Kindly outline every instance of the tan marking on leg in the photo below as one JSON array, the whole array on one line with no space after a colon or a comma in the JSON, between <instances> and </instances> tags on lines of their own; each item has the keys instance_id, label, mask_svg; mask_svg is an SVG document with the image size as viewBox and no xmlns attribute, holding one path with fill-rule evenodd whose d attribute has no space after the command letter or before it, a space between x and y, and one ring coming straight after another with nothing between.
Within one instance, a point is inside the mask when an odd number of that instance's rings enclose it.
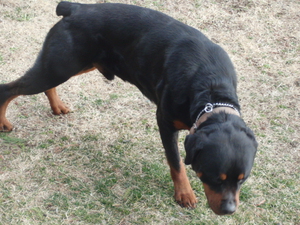
<instances>
[{"instance_id":1,"label":"tan marking on leg","mask_svg":"<svg viewBox=\"0 0 300 225\"><path fill-rule=\"evenodd\" d=\"M75 76L79 75L90 72L96 69L96 67L93 67L86 70L83 70L76 74Z\"/></svg>"},{"instance_id":2,"label":"tan marking on leg","mask_svg":"<svg viewBox=\"0 0 300 225\"><path fill-rule=\"evenodd\" d=\"M185 124L182 122L178 120L177 120L173 121L173 123L174 127L178 130L190 130L190 127L189 127Z\"/></svg>"},{"instance_id":3,"label":"tan marking on leg","mask_svg":"<svg viewBox=\"0 0 300 225\"><path fill-rule=\"evenodd\" d=\"M5 132L7 132L12 131L13 127L11 123L7 120L6 115L6 111L9 104L14 98L18 97L18 95L14 96L13 96L6 100L2 106L0 106L0 131Z\"/></svg>"},{"instance_id":4,"label":"tan marking on leg","mask_svg":"<svg viewBox=\"0 0 300 225\"><path fill-rule=\"evenodd\" d=\"M186 174L185 166L181 160L180 162L180 170L178 171L171 167L170 166L171 172L171 176L174 183L175 195L175 199L182 207L195 208L196 206L197 200L195 195L191 187L190 183Z\"/></svg>"},{"instance_id":5,"label":"tan marking on leg","mask_svg":"<svg viewBox=\"0 0 300 225\"><path fill-rule=\"evenodd\" d=\"M53 88L46 91L45 92L46 95L48 99L52 110L53 110L53 114L57 115L62 114L66 114L70 112L69 108L62 102L57 94L56 89L57 88Z\"/></svg>"},{"instance_id":6,"label":"tan marking on leg","mask_svg":"<svg viewBox=\"0 0 300 225\"><path fill-rule=\"evenodd\" d=\"M103 74L104 71L102 66L100 64L96 63L95 63L92 65L96 68L97 68L98 71Z\"/></svg>"}]
</instances>

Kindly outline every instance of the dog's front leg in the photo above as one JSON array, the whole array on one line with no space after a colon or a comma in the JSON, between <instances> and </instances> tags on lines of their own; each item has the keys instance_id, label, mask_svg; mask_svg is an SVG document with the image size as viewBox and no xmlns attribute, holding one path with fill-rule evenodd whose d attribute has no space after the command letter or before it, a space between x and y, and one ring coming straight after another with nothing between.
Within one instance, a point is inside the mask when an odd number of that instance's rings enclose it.
<instances>
[{"instance_id":1,"label":"dog's front leg","mask_svg":"<svg viewBox=\"0 0 300 225\"><path fill-rule=\"evenodd\" d=\"M160 115L157 115L157 119L161 137L170 169L172 179L174 183L175 194L174 196L176 201L180 206L190 208L195 208L197 201L196 197L192 189L186 173L185 167L179 154L178 147L178 131L170 124L169 124L162 119Z\"/></svg>"}]
</instances>

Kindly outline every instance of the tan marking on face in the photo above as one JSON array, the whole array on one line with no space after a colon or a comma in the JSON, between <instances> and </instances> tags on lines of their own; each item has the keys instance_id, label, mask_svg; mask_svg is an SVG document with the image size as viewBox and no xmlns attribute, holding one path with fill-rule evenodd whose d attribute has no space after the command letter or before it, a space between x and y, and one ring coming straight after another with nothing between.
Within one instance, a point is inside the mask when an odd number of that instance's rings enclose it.
<instances>
[{"instance_id":1,"label":"tan marking on face","mask_svg":"<svg viewBox=\"0 0 300 225\"><path fill-rule=\"evenodd\" d=\"M227 175L225 174L220 174L220 179L223 180L223 181L227 179Z\"/></svg>"},{"instance_id":2,"label":"tan marking on face","mask_svg":"<svg viewBox=\"0 0 300 225\"><path fill-rule=\"evenodd\" d=\"M208 202L208 203L210 207L216 214L220 215L222 214L221 210L222 194L214 192L214 191L210 189L210 188L207 184L203 183L204 189Z\"/></svg>"},{"instance_id":3,"label":"tan marking on face","mask_svg":"<svg viewBox=\"0 0 300 225\"><path fill-rule=\"evenodd\" d=\"M236 206L238 207L240 200L239 202L240 190L237 190L235 196Z\"/></svg>"},{"instance_id":4,"label":"tan marking on face","mask_svg":"<svg viewBox=\"0 0 300 225\"><path fill-rule=\"evenodd\" d=\"M202 172L198 172L196 173L199 178L200 178L204 175L203 174Z\"/></svg>"},{"instance_id":5,"label":"tan marking on face","mask_svg":"<svg viewBox=\"0 0 300 225\"><path fill-rule=\"evenodd\" d=\"M244 179L245 174L244 176L244 174L241 174L238 176L238 180L240 180Z\"/></svg>"},{"instance_id":6,"label":"tan marking on face","mask_svg":"<svg viewBox=\"0 0 300 225\"><path fill-rule=\"evenodd\" d=\"M222 193L218 193L210 189L209 185L203 183L205 194L207 198L208 202L209 205L212 210L218 215L223 215L223 212L221 211L221 207L223 196L223 194ZM239 194L240 194L239 190L235 192L234 193L236 205L236 210L237 210L239 203Z\"/></svg>"}]
</instances>

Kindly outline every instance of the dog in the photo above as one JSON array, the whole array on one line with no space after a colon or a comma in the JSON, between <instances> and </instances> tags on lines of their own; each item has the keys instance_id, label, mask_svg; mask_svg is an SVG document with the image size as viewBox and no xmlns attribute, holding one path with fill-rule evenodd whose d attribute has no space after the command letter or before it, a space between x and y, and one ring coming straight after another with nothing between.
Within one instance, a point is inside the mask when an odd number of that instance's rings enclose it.
<instances>
[{"instance_id":1,"label":"dog","mask_svg":"<svg viewBox=\"0 0 300 225\"><path fill-rule=\"evenodd\" d=\"M156 104L157 108L156 116L160 134L174 185L176 202L182 207L195 208L197 200L186 174L185 166L178 153L178 131L185 129L190 131L184 142L186 153L185 164L190 165L204 185L204 190L210 207L217 215L232 214L237 210L241 185L248 177L252 168L257 149L257 143L253 132L247 127L240 114L240 107L236 91L237 81L235 69L226 52L219 46L211 41L199 31L160 12L145 8L131 5L110 3L94 4L84 4L65 2L59 2L56 11L57 15L63 17L49 32L34 65L20 78L10 83L0 85L0 130L5 131L10 131L14 128L5 116L8 105L13 99L20 95L31 95L44 92L48 98L54 114L65 114L70 111L57 95L55 87L63 83L73 76L96 69L100 71L108 80L113 80L115 75L134 85L149 99Z\"/></svg>"}]
</instances>

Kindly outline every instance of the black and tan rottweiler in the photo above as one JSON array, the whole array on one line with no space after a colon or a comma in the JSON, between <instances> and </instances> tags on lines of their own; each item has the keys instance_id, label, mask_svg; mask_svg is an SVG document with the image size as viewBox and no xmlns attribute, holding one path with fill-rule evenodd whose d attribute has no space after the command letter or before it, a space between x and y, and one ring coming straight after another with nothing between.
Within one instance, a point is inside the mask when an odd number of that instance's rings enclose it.
<instances>
[{"instance_id":1,"label":"black and tan rottweiler","mask_svg":"<svg viewBox=\"0 0 300 225\"><path fill-rule=\"evenodd\" d=\"M108 80L112 80L116 76L135 85L143 94L157 105L157 122L174 184L175 190L175 199L181 206L195 208L197 200L186 175L185 167L179 155L177 143L179 130L190 129L190 134L186 137L185 144L186 153L185 164L191 164L193 169L204 185L204 189L211 209L217 214L231 214L236 211L239 203L239 192L241 185L249 176L257 149L257 144L253 133L245 124L240 115L240 108L236 91L237 80L234 68L226 52L219 46L212 42L198 30L184 24L162 13L149 9L131 5L106 3L100 4L85 4L62 2L57 5L57 16L64 16L49 32L34 65L19 79L10 83L0 85L0 130L5 131L11 131L13 127L5 117L7 107L10 101L20 95L32 95L45 91L54 114L68 113L70 111L59 98L54 88L74 76L95 69L99 70Z\"/></svg>"}]
</instances>

